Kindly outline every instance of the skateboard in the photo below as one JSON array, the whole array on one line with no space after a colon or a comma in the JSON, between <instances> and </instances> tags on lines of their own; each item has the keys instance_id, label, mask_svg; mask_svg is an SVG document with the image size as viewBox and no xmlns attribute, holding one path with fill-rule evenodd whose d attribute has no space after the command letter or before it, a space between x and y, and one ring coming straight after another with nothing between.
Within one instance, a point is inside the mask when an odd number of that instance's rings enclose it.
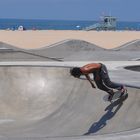
<instances>
[{"instance_id":1,"label":"skateboard","mask_svg":"<svg viewBox=\"0 0 140 140\"><path fill-rule=\"evenodd\" d=\"M112 103L113 102L119 99L121 100L119 101L123 101L127 99L128 97L128 95L127 90L121 97L121 91L116 91L113 96L111 101L108 100L109 94L104 96L103 99L106 101L108 101Z\"/></svg>"}]
</instances>

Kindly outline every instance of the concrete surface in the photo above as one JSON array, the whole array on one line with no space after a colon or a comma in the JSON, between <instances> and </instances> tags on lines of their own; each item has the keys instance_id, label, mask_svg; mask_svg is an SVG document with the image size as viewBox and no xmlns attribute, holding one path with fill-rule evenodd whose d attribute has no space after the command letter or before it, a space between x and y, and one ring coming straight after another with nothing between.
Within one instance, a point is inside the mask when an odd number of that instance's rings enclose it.
<instances>
[{"instance_id":1,"label":"concrete surface","mask_svg":"<svg viewBox=\"0 0 140 140\"><path fill-rule=\"evenodd\" d=\"M138 40L134 40L125 44L120 46L113 49L111 50L124 51L140 51L140 39L136 39Z\"/></svg>"},{"instance_id":2,"label":"concrete surface","mask_svg":"<svg viewBox=\"0 0 140 140\"><path fill-rule=\"evenodd\" d=\"M109 71L109 74L112 80L118 82L120 82L127 85L127 86L131 86L139 88L140 82L140 76L139 72L136 72L124 69L124 67L129 66L138 66L140 65L140 61L75 61L63 62L59 62L51 61L53 62L47 61L48 62L40 61L16 61L18 62L14 61L16 62L0 62L0 65L3 66L31 66L35 67L39 66L43 67L47 66L64 67L72 67L77 66L79 67L84 65L88 63L102 63L106 65Z\"/></svg>"},{"instance_id":3,"label":"concrete surface","mask_svg":"<svg viewBox=\"0 0 140 140\"><path fill-rule=\"evenodd\" d=\"M140 125L140 121L139 116L140 89L132 88L128 88L129 98L122 104L118 101L112 104L108 102L103 101L103 97L107 94L106 93L97 89L92 89L89 83L85 80L80 79L76 79L70 76L69 72L68 63L66 67L48 67L46 61L46 66L42 65L43 66L24 66L19 66L17 62L17 66L13 66L13 64L10 66L3 66L1 62L0 73L0 118L0 133L1 139L30 139L41 139L39 140L48 139L106 139L112 136L114 139L120 137L124 137L124 132L127 135L131 135L132 130L136 131L133 135L138 133L138 129ZM114 66L111 71L115 77L115 68L117 69L119 67ZM115 78L119 80L119 77Z\"/></svg>"},{"instance_id":4,"label":"concrete surface","mask_svg":"<svg viewBox=\"0 0 140 140\"><path fill-rule=\"evenodd\" d=\"M93 44L78 40L67 40L53 45L48 48L45 47L38 50L26 50L17 48L4 43L0 43L0 120L0 140L121 140L135 140L140 139L140 121L139 117L140 113L139 109L140 105L140 75L138 71L133 71L123 68L126 67L132 67L139 70L140 61L131 61L134 60L139 60L140 55L139 48L139 39L112 50L105 50ZM111 104L102 100L106 93L97 89L92 89L89 83L88 83L83 76L82 79L76 79L70 76L69 71L70 67L81 66L94 62L104 63L108 68L110 77L112 81L125 84L127 86L129 95L128 99L121 104L119 100ZM61 60L65 62L55 62Z\"/></svg>"},{"instance_id":5,"label":"concrete surface","mask_svg":"<svg viewBox=\"0 0 140 140\"><path fill-rule=\"evenodd\" d=\"M140 72L140 65L135 65L137 66L127 66L124 68L132 71Z\"/></svg>"},{"instance_id":6,"label":"concrete surface","mask_svg":"<svg viewBox=\"0 0 140 140\"><path fill-rule=\"evenodd\" d=\"M10 61L8 62L15 61L24 61L22 60L27 61L31 60L34 61L41 61L39 60L44 61L60 61L58 60L57 59L45 56L41 56L38 54L34 54L29 52L24 49L18 48L14 46L1 42L0 43L0 61Z\"/></svg>"},{"instance_id":7,"label":"concrete surface","mask_svg":"<svg viewBox=\"0 0 140 140\"><path fill-rule=\"evenodd\" d=\"M39 49L35 49L27 50L15 47L1 42L0 45L0 61L94 61L107 61L111 60L112 61L128 61L135 60L139 61L140 57L140 51L139 53L140 47L140 41L138 40L133 41L117 48L108 50L109 49L104 49L91 43L80 40L65 40L60 42L59 42L50 46L44 47ZM131 50L131 54L130 56L130 52Z\"/></svg>"},{"instance_id":8,"label":"concrete surface","mask_svg":"<svg viewBox=\"0 0 140 140\"><path fill-rule=\"evenodd\" d=\"M104 49L91 43L80 40L65 40L65 41L54 44L51 46L44 47L40 49L27 50L30 52L34 54L37 54L41 56L46 56L60 59L64 61L92 61L90 60L99 61L110 61L108 60L115 61L122 61L135 60L139 60L140 56L140 51L139 53L140 47L140 46L139 40L135 40L114 49ZM131 54L130 56L130 52L131 50Z\"/></svg>"}]
</instances>

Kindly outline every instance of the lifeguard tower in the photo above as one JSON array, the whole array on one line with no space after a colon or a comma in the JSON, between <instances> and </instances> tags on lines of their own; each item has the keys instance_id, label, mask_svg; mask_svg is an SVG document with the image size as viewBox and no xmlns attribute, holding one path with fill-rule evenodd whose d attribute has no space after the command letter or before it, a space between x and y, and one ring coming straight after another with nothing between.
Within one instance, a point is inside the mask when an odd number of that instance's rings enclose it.
<instances>
[{"instance_id":1,"label":"lifeguard tower","mask_svg":"<svg viewBox=\"0 0 140 140\"><path fill-rule=\"evenodd\" d=\"M93 30L116 30L116 21L117 21L116 17L110 16L105 16L104 15L103 20L101 23L97 23L85 28L84 30L88 31Z\"/></svg>"}]
</instances>

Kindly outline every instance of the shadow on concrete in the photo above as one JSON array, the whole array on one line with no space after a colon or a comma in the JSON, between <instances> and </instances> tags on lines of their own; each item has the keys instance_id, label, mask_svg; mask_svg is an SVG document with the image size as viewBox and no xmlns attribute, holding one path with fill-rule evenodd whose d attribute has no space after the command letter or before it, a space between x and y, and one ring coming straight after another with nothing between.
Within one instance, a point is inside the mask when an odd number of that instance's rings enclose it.
<instances>
[{"instance_id":1,"label":"shadow on concrete","mask_svg":"<svg viewBox=\"0 0 140 140\"><path fill-rule=\"evenodd\" d=\"M107 125L107 121L113 118L115 115L119 110L123 104L123 103L122 99L118 99L118 100L112 103L108 106L106 107L105 111L107 111L100 119L98 122L93 123L91 127L90 128L87 133L83 134L85 135L89 135L97 132L102 129ZM115 109L113 112L114 107Z\"/></svg>"},{"instance_id":2,"label":"shadow on concrete","mask_svg":"<svg viewBox=\"0 0 140 140\"><path fill-rule=\"evenodd\" d=\"M140 65L136 65L134 66L129 66L123 67L128 70L140 72Z\"/></svg>"}]
</instances>

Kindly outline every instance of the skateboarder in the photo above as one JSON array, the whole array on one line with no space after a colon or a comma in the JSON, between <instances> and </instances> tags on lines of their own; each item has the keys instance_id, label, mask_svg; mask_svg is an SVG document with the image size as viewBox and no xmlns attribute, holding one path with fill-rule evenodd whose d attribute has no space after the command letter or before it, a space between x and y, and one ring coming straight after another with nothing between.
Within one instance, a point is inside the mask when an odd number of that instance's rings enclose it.
<instances>
[{"instance_id":1,"label":"skateboarder","mask_svg":"<svg viewBox=\"0 0 140 140\"><path fill-rule=\"evenodd\" d=\"M96 88L89 75L91 73L93 74L94 78L94 80L98 88L109 93L109 95L108 100L111 101L114 94L113 88L114 89L120 90L122 95L121 96L125 93L126 89L124 85L112 82L109 77L108 72L108 71L105 65L100 63L91 63L89 64L88 64L82 67L75 67L70 70L71 75L77 78L78 78L82 75L85 75L86 78L90 83L93 88Z\"/></svg>"}]
</instances>

